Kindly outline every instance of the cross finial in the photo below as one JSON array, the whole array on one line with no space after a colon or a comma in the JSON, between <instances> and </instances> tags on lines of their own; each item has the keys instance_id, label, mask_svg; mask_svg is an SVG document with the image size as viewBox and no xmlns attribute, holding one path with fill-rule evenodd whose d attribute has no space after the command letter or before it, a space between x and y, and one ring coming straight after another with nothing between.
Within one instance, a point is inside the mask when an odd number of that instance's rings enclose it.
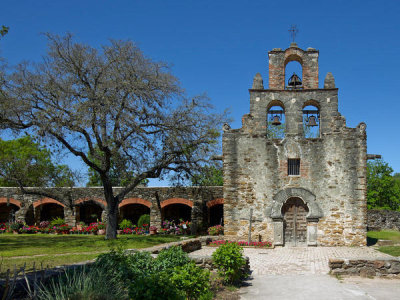
<instances>
[{"instance_id":1,"label":"cross finial","mask_svg":"<svg viewBox=\"0 0 400 300\"><path fill-rule=\"evenodd\" d=\"M295 42L295 38L297 34L300 31L298 30L296 25L291 25L290 29L288 30L291 36L293 41L292 40L293 44Z\"/></svg>"}]
</instances>

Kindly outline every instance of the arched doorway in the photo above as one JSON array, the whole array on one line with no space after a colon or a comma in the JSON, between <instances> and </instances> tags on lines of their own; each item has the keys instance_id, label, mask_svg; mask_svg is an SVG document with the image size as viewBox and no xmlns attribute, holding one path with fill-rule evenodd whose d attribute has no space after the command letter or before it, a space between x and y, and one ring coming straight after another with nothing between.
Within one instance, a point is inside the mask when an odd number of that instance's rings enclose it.
<instances>
[{"instance_id":1,"label":"arched doorway","mask_svg":"<svg viewBox=\"0 0 400 300\"><path fill-rule=\"evenodd\" d=\"M78 209L78 216L77 221L82 222L83 222L88 225L89 224L99 221L101 221L101 217L103 209L99 204L94 201L85 201L79 204Z\"/></svg>"},{"instance_id":2,"label":"arched doorway","mask_svg":"<svg viewBox=\"0 0 400 300\"><path fill-rule=\"evenodd\" d=\"M224 222L223 218L224 216L224 212L223 208L224 200L223 198L219 198L210 201L206 203L208 210L208 226L222 225L223 227Z\"/></svg>"},{"instance_id":3,"label":"arched doorway","mask_svg":"<svg viewBox=\"0 0 400 300\"><path fill-rule=\"evenodd\" d=\"M191 221L191 207L185 204L177 203L173 204L169 204L162 208L162 219L164 220L173 221L178 224L180 220L187 221Z\"/></svg>"},{"instance_id":4,"label":"arched doorway","mask_svg":"<svg viewBox=\"0 0 400 300\"><path fill-rule=\"evenodd\" d=\"M209 208L209 214L210 218L209 223L210 226L221 225L223 226L223 204L218 204Z\"/></svg>"},{"instance_id":5,"label":"arched doorway","mask_svg":"<svg viewBox=\"0 0 400 300\"><path fill-rule=\"evenodd\" d=\"M11 222L15 221L15 212L20 209L19 208L17 205L10 203L0 203L0 223L4 223Z\"/></svg>"},{"instance_id":6,"label":"arched doorway","mask_svg":"<svg viewBox=\"0 0 400 300\"><path fill-rule=\"evenodd\" d=\"M125 219L129 220L135 225L137 225L137 223L141 215L147 214L148 216L150 213L150 208L142 204L130 204L124 205L120 207L120 220Z\"/></svg>"},{"instance_id":7,"label":"arched doorway","mask_svg":"<svg viewBox=\"0 0 400 300\"><path fill-rule=\"evenodd\" d=\"M36 209L37 211L39 207L39 211L40 215L39 221L50 221L57 218L64 218L64 207L58 204L54 203L47 203L41 205L37 208Z\"/></svg>"},{"instance_id":8,"label":"arched doorway","mask_svg":"<svg viewBox=\"0 0 400 300\"><path fill-rule=\"evenodd\" d=\"M309 211L307 206L302 199L295 197L288 199L282 207L282 212L284 224L283 223L284 239L284 244L288 246L306 246L307 242L307 221L306 217Z\"/></svg>"}]
</instances>

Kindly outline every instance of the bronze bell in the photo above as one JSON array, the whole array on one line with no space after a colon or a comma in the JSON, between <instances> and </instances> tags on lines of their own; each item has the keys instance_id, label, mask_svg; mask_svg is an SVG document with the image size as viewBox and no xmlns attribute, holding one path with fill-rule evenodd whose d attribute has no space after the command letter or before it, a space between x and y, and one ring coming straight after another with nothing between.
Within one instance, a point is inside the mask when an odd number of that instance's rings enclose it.
<instances>
[{"instance_id":1,"label":"bronze bell","mask_svg":"<svg viewBox=\"0 0 400 300\"><path fill-rule=\"evenodd\" d=\"M271 124L275 126L281 125L280 119L278 115L275 115L273 118L273 120Z\"/></svg>"},{"instance_id":2,"label":"bronze bell","mask_svg":"<svg viewBox=\"0 0 400 300\"><path fill-rule=\"evenodd\" d=\"M311 116L308 118L308 122L307 126L313 127L317 126L316 119L316 117L315 116Z\"/></svg>"}]
</instances>

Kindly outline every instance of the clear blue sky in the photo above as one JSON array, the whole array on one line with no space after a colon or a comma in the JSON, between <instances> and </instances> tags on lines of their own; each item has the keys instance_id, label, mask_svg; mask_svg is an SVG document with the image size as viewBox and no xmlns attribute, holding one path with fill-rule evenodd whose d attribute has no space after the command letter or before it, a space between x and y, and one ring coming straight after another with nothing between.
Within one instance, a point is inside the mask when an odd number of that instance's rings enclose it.
<instances>
[{"instance_id":1,"label":"clear blue sky","mask_svg":"<svg viewBox=\"0 0 400 300\"><path fill-rule=\"evenodd\" d=\"M189 96L206 92L219 111L230 108L234 120L232 128L241 127L241 116L249 111L249 97L248 90L251 86L253 76L260 71L266 87L268 73L267 52L273 48L287 48L290 43L288 29L291 24L296 24L300 31L296 39L300 48L314 47L320 51L320 88L327 72L333 72L339 92L339 110L346 118L348 126L355 127L360 122L367 123L368 153L381 154L396 172L400 172L400 136L399 132L400 110L399 88L400 62L398 52L400 48L400 1L210 1L206 0L158 1L103 1L99 0L37 1L20 1L5 1L1 4L0 23L10 27L9 33L0 43L0 54L12 65L24 60L39 61L46 50L46 39L39 33L48 32L59 34L74 33L76 40L95 46L107 43L109 39L131 39L151 58L168 62L173 65L173 73L180 79Z\"/></svg>"}]
</instances>

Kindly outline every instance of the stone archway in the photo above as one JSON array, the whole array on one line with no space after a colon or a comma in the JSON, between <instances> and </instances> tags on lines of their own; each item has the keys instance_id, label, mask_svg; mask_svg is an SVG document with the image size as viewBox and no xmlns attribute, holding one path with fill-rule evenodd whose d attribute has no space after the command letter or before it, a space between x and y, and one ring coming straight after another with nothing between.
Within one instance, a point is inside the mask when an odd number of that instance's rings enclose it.
<instances>
[{"instance_id":1,"label":"stone archway","mask_svg":"<svg viewBox=\"0 0 400 300\"><path fill-rule=\"evenodd\" d=\"M317 224L319 220L323 215L321 210L317 202L314 194L307 190L303 188L288 188L279 191L273 198L272 206L270 216L273 220L274 234L274 244L277 246L283 246L285 241L284 226L284 216L282 213L285 203L291 198L298 198L302 200L308 209L308 212L305 217L307 222L307 240L306 244L309 246L317 246Z\"/></svg>"}]
</instances>

